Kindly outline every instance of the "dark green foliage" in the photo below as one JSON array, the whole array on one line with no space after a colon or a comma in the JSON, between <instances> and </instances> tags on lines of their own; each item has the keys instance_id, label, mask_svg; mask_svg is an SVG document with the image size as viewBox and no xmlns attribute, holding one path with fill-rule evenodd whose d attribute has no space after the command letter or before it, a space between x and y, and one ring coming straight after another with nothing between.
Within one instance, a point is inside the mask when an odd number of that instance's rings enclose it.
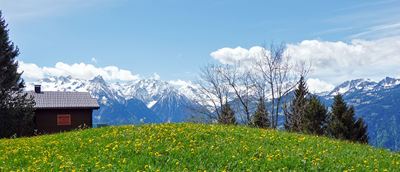
<instances>
[{"instance_id":1,"label":"dark green foliage","mask_svg":"<svg viewBox=\"0 0 400 172\"><path fill-rule=\"evenodd\" d=\"M284 126L286 130L294 132L298 132L302 131L302 125L301 123L303 119L302 119L306 109L308 91L304 77L301 77L299 81L298 86L295 90L294 93L294 97L288 109L286 107L285 114L285 122Z\"/></svg>"},{"instance_id":2,"label":"dark green foliage","mask_svg":"<svg viewBox=\"0 0 400 172\"><path fill-rule=\"evenodd\" d=\"M363 143L368 143L367 132L367 127L364 122L361 118L356 121L354 116L355 116L354 108L352 106L348 107L346 103L345 103L341 94L339 94L334 97L334 101L332 105L331 119L329 123L328 130L328 135L334 138L341 139L355 141Z\"/></svg>"},{"instance_id":3,"label":"dark green foliage","mask_svg":"<svg viewBox=\"0 0 400 172\"><path fill-rule=\"evenodd\" d=\"M236 118L234 112L230 106L229 103L225 103L222 107L221 109L221 113L218 119L218 123L225 124L236 124Z\"/></svg>"},{"instance_id":4,"label":"dark green foliage","mask_svg":"<svg viewBox=\"0 0 400 172\"><path fill-rule=\"evenodd\" d=\"M253 125L260 128L266 128L270 127L270 123L268 113L266 109L265 103L263 98L260 98L258 103L257 108L253 117Z\"/></svg>"},{"instance_id":5,"label":"dark green foliage","mask_svg":"<svg viewBox=\"0 0 400 172\"><path fill-rule=\"evenodd\" d=\"M299 81L298 86L294 92L294 97L290 105L289 109L285 111L285 129L289 131L296 132L300 132L312 134L321 135L325 134L326 129L327 115L327 110L324 106L318 99L316 96L309 97L309 93L307 87L304 77L301 77Z\"/></svg>"},{"instance_id":6,"label":"dark green foliage","mask_svg":"<svg viewBox=\"0 0 400 172\"><path fill-rule=\"evenodd\" d=\"M368 143L368 142L367 125L365 123L363 119L364 118L359 118L356 122L354 126L354 130L353 137L356 141L363 143Z\"/></svg>"},{"instance_id":7,"label":"dark green foliage","mask_svg":"<svg viewBox=\"0 0 400 172\"><path fill-rule=\"evenodd\" d=\"M5 137L29 135L33 133L33 122L34 108L33 110L34 103L32 99L27 97L26 93L23 93L24 83L21 77L21 73L17 73L18 64L15 59L18 55L19 51L9 39L6 21L2 17L1 10L0 12L0 138Z\"/></svg>"},{"instance_id":8,"label":"dark green foliage","mask_svg":"<svg viewBox=\"0 0 400 172\"><path fill-rule=\"evenodd\" d=\"M311 96L307 102L307 107L306 107L302 122L302 132L310 134L321 135L325 134L327 122L327 110L326 108L320 101L316 96Z\"/></svg>"},{"instance_id":9,"label":"dark green foliage","mask_svg":"<svg viewBox=\"0 0 400 172\"><path fill-rule=\"evenodd\" d=\"M330 121L328 131L329 129L329 135L332 137L342 139L349 139L351 134L350 133L349 123L350 124L355 122L351 113L352 109L348 108L342 97L343 96L339 94L334 97L334 103L332 104L331 115L331 119Z\"/></svg>"}]
</instances>

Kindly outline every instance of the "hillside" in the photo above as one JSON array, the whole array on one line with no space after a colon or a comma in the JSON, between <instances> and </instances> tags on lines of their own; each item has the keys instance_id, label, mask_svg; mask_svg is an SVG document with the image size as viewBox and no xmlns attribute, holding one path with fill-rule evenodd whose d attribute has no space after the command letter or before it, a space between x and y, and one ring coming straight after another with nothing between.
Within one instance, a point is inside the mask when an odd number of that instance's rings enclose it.
<instances>
[{"instance_id":1,"label":"hillside","mask_svg":"<svg viewBox=\"0 0 400 172\"><path fill-rule=\"evenodd\" d=\"M376 149L369 146L337 141L321 137L308 136L277 131L258 129L240 126L233 126L190 124L158 124L156 125L128 126L99 128L73 132L29 138L9 139L0 139L0 171L8 171L21 169L31 171L68 170L108 170L112 171L119 170L132 171L133 169L151 171L180 171L187 170L192 171L196 170L239 171L249 170L254 171L263 171L277 169L285 170L296 169L300 171L307 170L317 170L340 171L350 170L363 171L371 171L376 169L394 171L400 171L400 155L380 149Z\"/></svg>"}]
</instances>

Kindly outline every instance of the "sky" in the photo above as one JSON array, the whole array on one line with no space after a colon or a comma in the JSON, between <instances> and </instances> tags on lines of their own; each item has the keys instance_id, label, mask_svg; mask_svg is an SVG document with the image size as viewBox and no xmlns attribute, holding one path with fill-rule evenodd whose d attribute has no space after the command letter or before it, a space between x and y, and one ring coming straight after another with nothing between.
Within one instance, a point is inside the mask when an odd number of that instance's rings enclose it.
<instances>
[{"instance_id":1,"label":"sky","mask_svg":"<svg viewBox=\"0 0 400 172\"><path fill-rule=\"evenodd\" d=\"M251 53L260 47L274 43L285 43L291 55L296 59L306 59L312 62L312 71L309 75L309 85L316 90L328 90L346 80L361 78L380 79L387 76L400 78L400 0L342 0L330 1L310 0L306 1L226 0L204 0L200 1L188 0L88 0L0 0L0 9L9 25L11 40L21 49L18 59L25 80L34 80L50 75L69 75L86 79L100 74L107 80L129 81L154 75L164 80L196 80L200 68L209 63L219 63L224 64L230 61L254 58Z\"/></svg>"}]
</instances>

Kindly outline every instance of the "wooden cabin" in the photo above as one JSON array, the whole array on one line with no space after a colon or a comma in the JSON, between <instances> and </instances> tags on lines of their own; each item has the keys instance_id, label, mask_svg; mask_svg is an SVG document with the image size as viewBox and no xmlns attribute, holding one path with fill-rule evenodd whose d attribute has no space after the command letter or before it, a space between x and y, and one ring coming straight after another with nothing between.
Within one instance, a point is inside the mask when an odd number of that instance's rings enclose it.
<instances>
[{"instance_id":1,"label":"wooden cabin","mask_svg":"<svg viewBox=\"0 0 400 172\"><path fill-rule=\"evenodd\" d=\"M38 133L44 134L45 133L51 133L74 130L74 129L86 127L91 128L92 126L92 112L96 109L100 109L96 99L92 98L88 92L71 92L49 91L42 91L40 85L35 85L35 90L27 93L33 97L36 103L35 108L35 118L34 116L35 127Z\"/></svg>"}]
</instances>

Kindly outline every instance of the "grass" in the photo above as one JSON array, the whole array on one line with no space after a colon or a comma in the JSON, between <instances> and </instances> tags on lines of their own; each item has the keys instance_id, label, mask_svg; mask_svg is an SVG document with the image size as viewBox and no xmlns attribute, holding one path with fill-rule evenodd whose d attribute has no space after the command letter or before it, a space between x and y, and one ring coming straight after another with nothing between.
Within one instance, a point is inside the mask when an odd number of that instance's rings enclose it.
<instances>
[{"instance_id":1,"label":"grass","mask_svg":"<svg viewBox=\"0 0 400 172\"><path fill-rule=\"evenodd\" d=\"M287 171L291 170L304 171L400 171L400 154L393 153L385 150L373 148L369 146L340 141L319 137L302 135L270 130L265 130L240 126L233 126L194 124L182 123L184 124L166 124L135 126L108 127L28 138L12 139L0 139L0 171L20 170L35 171L124 171L205 171Z\"/></svg>"}]
</instances>

